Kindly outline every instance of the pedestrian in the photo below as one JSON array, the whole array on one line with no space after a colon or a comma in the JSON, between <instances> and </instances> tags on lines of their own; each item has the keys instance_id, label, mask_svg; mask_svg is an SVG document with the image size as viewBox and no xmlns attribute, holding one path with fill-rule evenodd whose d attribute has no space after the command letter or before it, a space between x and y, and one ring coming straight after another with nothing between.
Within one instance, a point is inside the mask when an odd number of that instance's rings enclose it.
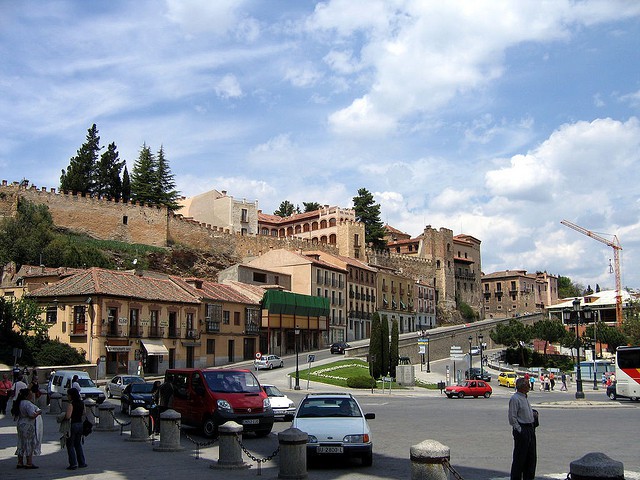
<instances>
[{"instance_id":1,"label":"pedestrian","mask_svg":"<svg viewBox=\"0 0 640 480\"><path fill-rule=\"evenodd\" d=\"M535 379L535 375L531 375L530 378L530 391L534 391Z\"/></svg>"},{"instance_id":2,"label":"pedestrian","mask_svg":"<svg viewBox=\"0 0 640 480\"><path fill-rule=\"evenodd\" d=\"M8 374L4 373L2 376L2 381L0 381L0 415L6 415L6 410L9 398L10 393L12 392L13 386L12 381L8 379Z\"/></svg>"},{"instance_id":3,"label":"pedestrian","mask_svg":"<svg viewBox=\"0 0 640 480\"><path fill-rule=\"evenodd\" d=\"M20 391L23 389L27 389L28 387L26 383L24 382L23 377L21 373L17 374L17 379L14 383L13 390L13 394L12 398L13 402L16 402Z\"/></svg>"},{"instance_id":4,"label":"pedestrian","mask_svg":"<svg viewBox=\"0 0 640 480\"><path fill-rule=\"evenodd\" d=\"M543 390L544 392L545 380L545 375L542 373L541 373L539 378L540 384L539 390L542 392Z\"/></svg>"},{"instance_id":5,"label":"pedestrian","mask_svg":"<svg viewBox=\"0 0 640 480\"><path fill-rule=\"evenodd\" d=\"M13 383L16 383L18 380L18 376L20 375L21 371L19 365L16 363L12 371L13 379Z\"/></svg>"},{"instance_id":6,"label":"pedestrian","mask_svg":"<svg viewBox=\"0 0 640 480\"><path fill-rule=\"evenodd\" d=\"M521 378L516 379L516 391L511 397L509 401L508 419L512 429L512 433L514 441L513 457L510 476L510 480L533 480L535 476L537 457L535 427L536 419L527 397L530 385Z\"/></svg>"},{"instance_id":7,"label":"pedestrian","mask_svg":"<svg viewBox=\"0 0 640 480\"><path fill-rule=\"evenodd\" d=\"M553 392L555 385L555 375L552 371L549 375L550 387L550 388Z\"/></svg>"},{"instance_id":8,"label":"pedestrian","mask_svg":"<svg viewBox=\"0 0 640 480\"><path fill-rule=\"evenodd\" d=\"M64 419L70 421L70 428L66 443L69 465L66 470L74 470L87 467L82 445L84 408L84 404L81 399L79 391L74 388L69 388L67 391L69 402Z\"/></svg>"},{"instance_id":9,"label":"pedestrian","mask_svg":"<svg viewBox=\"0 0 640 480\"><path fill-rule=\"evenodd\" d=\"M160 380L156 380L153 384L152 389L152 395L154 400L153 405L150 410L150 416L152 420L149 424L148 428L149 436L154 432L159 434L159 405L160 397L159 392L161 384Z\"/></svg>"},{"instance_id":10,"label":"pedestrian","mask_svg":"<svg viewBox=\"0 0 640 480\"><path fill-rule=\"evenodd\" d=\"M41 451L42 429L42 423L41 410L33 403L34 399L33 392L28 388L22 388L18 393L17 399L13 402L11 412L17 422L17 448L15 453L18 457L17 464L17 468L36 469L38 467L32 463L33 455L40 455Z\"/></svg>"},{"instance_id":11,"label":"pedestrian","mask_svg":"<svg viewBox=\"0 0 640 480\"><path fill-rule=\"evenodd\" d=\"M169 409L173 406L173 399L174 391L173 384L169 381L165 381L160 386L158 390L158 417L160 421L160 414ZM155 428L156 428L156 433L160 433L160 422L159 420Z\"/></svg>"},{"instance_id":12,"label":"pedestrian","mask_svg":"<svg viewBox=\"0 0 640 480\"><path fill-rule=\"evenodd\" d=\"M75 388L80 394L81 390L81 387L79 383L79 379L78 375L74 375L72 379L72 388Z\"/></svg>"},{"instance_id":13,"label":"pedestrian","mask_svg":"<svg viewBox=\"0 0 640 480\"><path fill-rule=\"evenodd\" d=\"M561 380L562 384L560 390L561 391L567 391L567 387L566 380L567 380L566 373L564 372L562 372L561 376Z\"/></svg>"}]
</instances>

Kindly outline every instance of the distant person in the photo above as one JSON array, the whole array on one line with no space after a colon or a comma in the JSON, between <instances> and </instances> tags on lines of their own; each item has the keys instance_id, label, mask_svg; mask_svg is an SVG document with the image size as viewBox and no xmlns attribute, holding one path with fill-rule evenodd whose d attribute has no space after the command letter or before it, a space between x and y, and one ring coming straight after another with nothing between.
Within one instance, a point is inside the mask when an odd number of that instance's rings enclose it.
<instances>
[{"instance_id":1,"label":"distant person","mask_svg":"<svg viewBox=\"0 0 640 480\"><path fill-rule=\"evenodd\" d=\"M12 370L13 379L13 383L15 383L18 381L18 377L21 373L21 370L17 362Z\"/></svg>"},{"instance_id":2,"label":"distant person","mask_svg":"<svg viewBox=\"0 0 640 480\"><path fill-rule=\"evenodd\" d=\"M561 376L561 380L562 384L560 390L561 391L567 391L567 385L566 380L567 382L567 377L565 372L562 372Z\"/></svg>"},{"instance_id":3,"label":"distant person","mask_svg":"<svg viewBox=\"0 0 640 480\"><path fill-rule=\"evenodd\" d=\"M529 389L529 383L522 378L516 379L516 391L511 397L509 401L508 419L512 429L512 433L514 440L513 458L510 475L510 480L534 480L537 460L537 455L534 412L530 405L527 396Z\"/></svg>"},{"instance_id":4,"label":"distant person","mask_svg":"<svg viewBox=\"0 0 640 480\"><path fill-rule=\"evenodd\" d=\"M156 433L160 433L160 414L169 409L173 406L173 401L174 389L173 385L170 381L166 381L160 385L157 391L157 416L158 420L154 427Z\"/></svg>"},{"instance_id":5,"label":"distant person","mask_svg":"<svg viewBox=\"0 0 640 480\"><path fill-rule=\"evenodd\" d=\"M17 443L16 454L18 458L17 463L17 468L36 469L38 467L32 463L33 455L40 455L41 451L42 431L42 423L41 410L33 403L34 399L33 392L28 388L22 388L18 393L17 399L13 402L11 412L17 422L17 435L18 439Z\"/></svg>"},{"instance_id":6,"label":"distant person","mask_svg":"<svg viewBox=\"0 0 640 480\"><path fill-rule=\"evenodd\" d=\"M75 388L78 392L79 394L81 391L81 387L79 383L79 379L78 375L74 375L72 379L72 388Z\"/></svg>"},{"instance_id":7,"label":"distant person","mask_svg":"<svg viewBox=\"0 0 640 480\"><path fill-rule=\"evenodd\" d=\"M13 390L14 394L12 398L13 402L16 402L20 391L23 389L27 389L28 387L26 383L24 381L23 377L21 373L19 373L17 377L17 379L14 383L14 385Z\"/></svg>"},{"instance_id":8,"label":"distant person","mask_svg":"<svg viewBox=\"0 0 640 480\"><path fill-rule=\"evenodd\" d=\"M2 376L2 381L0 381L0 415L6 415L6 410L9 398L10 393L12 392L13 386L12 381L8 379L8 374L4 373Z\"/></svg>"},{"instance_id":9,"label":"distant person","mask_svg":"<svg viewBox=\"0 0 640 480\"><path fill-rule=\"evenodd\" d=\"M551 391L553 391L555 386L555 375L552 371L549 375L550 387Z\"/></svg>"},{"instance_id":10,"label":"distant person","mask_svg":"<svg viewBox=\"0 0 640 480\"><path fill-rule=\"evenodd\" d=\"M154 400L152 408L150 410L150 415L152 419L152 422L149 422L148 432L150 436L154 432L159 433L159 413L160 390L161 382L157 379L153 384L151 393Z\"/></svg>"},{"instance_id":11,"label":"distant person","mask_svg":"<svg viewBox=\"0 0 640 480\"><path fill-rule=\"evenodd\" d=\"M70 421L70 428L69 435L66 440L66 445L68 456L69 465L66 469L71 470L87 467L82 444L83 430L83 426L84 404L80 396L79 390L73 388L67 389L67 394L69 401L65 415L65 419Z\"/></svg>"}]
</instances>

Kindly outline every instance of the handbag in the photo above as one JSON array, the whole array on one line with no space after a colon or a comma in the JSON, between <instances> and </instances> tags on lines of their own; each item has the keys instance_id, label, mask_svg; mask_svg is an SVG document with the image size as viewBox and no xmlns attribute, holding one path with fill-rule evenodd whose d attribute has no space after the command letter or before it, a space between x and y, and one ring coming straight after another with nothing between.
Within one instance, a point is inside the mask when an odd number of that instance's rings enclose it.
<instances>
[{"instance_id":1,"label":"handbag","mask_svg":"<svg viewBox=\"0 0 640 480\"><path fill-rule=\"evenodd\" d=\"M536 428L539 426L539 413L536 409L532 409L534 417L534 421L533 425L535 429Z\"/></svg>"},{"instance_id":2,"label":"handbag","mask_svg":"<svg viewBox=\"0 0 640 480\"><path fill-rule=\"evenodd\" d=\"M82 435L86 437L92 433L93 425L94 424L85 417L82 424Z\"/></svg>"}]
</instances>

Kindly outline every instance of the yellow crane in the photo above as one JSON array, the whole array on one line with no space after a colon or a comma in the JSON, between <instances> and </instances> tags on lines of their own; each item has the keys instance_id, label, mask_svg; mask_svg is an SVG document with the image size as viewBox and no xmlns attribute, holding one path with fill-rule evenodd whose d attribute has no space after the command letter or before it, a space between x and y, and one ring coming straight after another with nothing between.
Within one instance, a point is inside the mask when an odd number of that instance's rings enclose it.
<instances>
[{"instance_id":1,"label":"yellow crane","mask_svg":"<svg viewBox=\"0 0 640 480\"><path fill-rule=\"evenodd\" d=\"M562 220L561 224L573 229L602 243L613 248L614 254L614 268L616 291L616 320L618 328L622 325L623 319L621 284L620 259L620 252L622 248L616 235L613 235L613 241L608 240L593 232L566 220Z\"/></svg>"}]
</instances>

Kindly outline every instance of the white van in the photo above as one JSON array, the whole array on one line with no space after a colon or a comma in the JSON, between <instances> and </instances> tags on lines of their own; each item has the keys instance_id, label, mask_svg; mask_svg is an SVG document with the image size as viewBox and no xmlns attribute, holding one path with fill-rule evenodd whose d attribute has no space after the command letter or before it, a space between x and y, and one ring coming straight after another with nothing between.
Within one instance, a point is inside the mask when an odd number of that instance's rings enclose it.
<instances>
[{"instance_id":1,"label":"white van","mask_svg":"<svg viewBox=\"0 0 640 480\"><path fill-rule=\"evenodd\" d=\"M97 387L87 372L72 370L58 370L51 377L48 384L48 394L59 393L66 397L67 391L72 385L72 379L76 374L78 377L78 382L81 388L80 394L83 399L91 398L99 404L105 401L106 397L103 391Z\"/></svg>"}]
</instances>

